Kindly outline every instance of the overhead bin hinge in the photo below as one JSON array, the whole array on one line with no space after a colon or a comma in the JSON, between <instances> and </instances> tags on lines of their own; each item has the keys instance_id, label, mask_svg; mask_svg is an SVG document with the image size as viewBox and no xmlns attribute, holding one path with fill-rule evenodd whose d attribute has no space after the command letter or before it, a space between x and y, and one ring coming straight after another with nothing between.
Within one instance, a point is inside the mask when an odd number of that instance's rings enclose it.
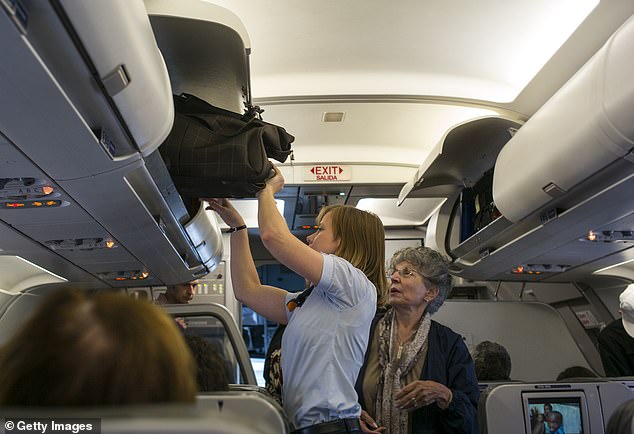
<instances>
[{"instance_id":1,"label":"overhead bin hinge","mask_svg":"<svg viewBox=\"0 0 634 434\"><path fill-rule=\"evenodd\" d=\"M130 82L130 78L129 78L124 65L119 65L116 69L101 79L104 86L106 90L111 97L117 94L125 88L127 87Z\"/></svg>"},{"instance_id":2,"label":"overhead bin hinge","mask_svg":"<svg viewBox=\"0 0 634 434\"><path fill-rule=\"evenodd\" d=\"M3 8L7 13L10 19L11 19L22 34L26 35L27 31L28 13L26 9L19 0L0 0L0 4L4 7Z\"/></svg>"}]
</instances>

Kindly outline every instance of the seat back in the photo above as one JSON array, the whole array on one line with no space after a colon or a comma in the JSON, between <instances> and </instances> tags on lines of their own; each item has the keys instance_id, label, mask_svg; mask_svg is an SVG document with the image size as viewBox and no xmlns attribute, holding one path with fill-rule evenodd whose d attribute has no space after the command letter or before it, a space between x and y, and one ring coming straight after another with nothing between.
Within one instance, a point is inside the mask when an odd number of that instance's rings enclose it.
<instances>
[{"instance_id":1,"label":"seat back","mask_svg":"<svg viewBox=\"0 0 634 434\"><path fill-rule=\"evenodd\" d=\"M286 432L273 430L270 424L260 424L258 419L252 417L246 418L227 413L201 409L194 406L162 404L158 405L92 408L56 408L52 409L40 408L0 408L0 413L6 422L13 421L17 427L18 420L31 419L36 419L49 425L46 432L51 432L51 419L58 423L78 423L91 424L95 427L100 428L92 431L104 434L164 434L276 434Z\"/></svg>"},{"instance_id":2,"label":"seat back","mask_svg":"<svg viewBox=\"0 0 634 434\"><path fill-rule=\"evenodd\" d=\"M228 392L213 392L197 395L197 406L202 410L218 414L231 420L241 420L246 423L252 424L254 429L260 429L268 433L286 434L290 432L290 425L286 416L279 404L263 390L256 386L240 385Z\"/></svg>"},{"instance_id":3,"label":"seat back","mask_svg":"<svg viewBox=\"0 0 634 434\"><path fill-rule=\"evenodd\" d=\"M478 414L481 434L523 433L531 434L535 426L540 424L548 411L558 412L562 417L562 428L566 434L580 434L585 433L600 434L604 433L604 428L615 409L622 403L632 398L632 394L627 386L617 381L585 382L533 383L519 383L492 385L481 393ZM549 404L551 409L546 408Z\"/></svg>"}]
</instances>

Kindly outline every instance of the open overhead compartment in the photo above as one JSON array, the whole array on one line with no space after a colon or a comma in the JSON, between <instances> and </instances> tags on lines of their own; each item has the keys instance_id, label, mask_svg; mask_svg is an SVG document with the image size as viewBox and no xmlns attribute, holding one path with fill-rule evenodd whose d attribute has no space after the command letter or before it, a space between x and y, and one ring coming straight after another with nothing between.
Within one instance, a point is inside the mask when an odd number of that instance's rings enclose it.
<instances>
[{"instance_id":1,"label":"open overhead compartment","mask_svg":"<svg viewBox=\"0 0 634 434\"><path fill-rule=\"evenodd\" d=\"M12 246L0 253L20 256L35 263L45 263L50 271L70 280L100 281L112 286L182 283L205 274L215 267L223 254L220 230L215 220L206 217L203 207L186 205L178 194L157 149L171 130L174 116L172 88L187 82L187 71L177 74L178 81L170 83L169 73L142 0L116 0L99 5L75 0L44 1L24 0L19 5L24 13L18 17L4 2L0 7L0 48L11 61L0 64L0 149L0 216L2 233L11 234ZM235 110L250 99L248 87L248 39L240 21L228 11L203 1L170 2L172 8L181 6L183 21L188 23L192 4L207 11L200 20L216 30L211 34L180 34L171 43L169 31L161 40L171 47L170 56L188 46L203 46L200 40L215 39L215 51L207 54L205 77L213 84L215 75L232 77L232 81L220 79L207 89L215 104ZM170 17L175 23L180 18L174 9ZM225 65L236 65L238 75ZM179 87L177 91L194 91L187 87ZM220 66L213 70L212 59Z\"/></svg>"},{"instance_id":2,"label":"open overhead compartment","mask_svg":"<svg viewBox=\"0 0 634 434\"><path fill-rule=\"evenodd\" d=\"M611 261L605 259L613 256L615 262L631 257L634 244L632 237L634 209L634 113L634 62L630 53L634 42L634 18L630 18L582 68L502 147L493 168L492 199L501 216L465 240L451 242L445 233L449 253L454 257L453 271L463 277L486 280L566 280L580 275L577 270L588 270L589 264L595 263L597 268Z\"/></svg>"}]
</instances>

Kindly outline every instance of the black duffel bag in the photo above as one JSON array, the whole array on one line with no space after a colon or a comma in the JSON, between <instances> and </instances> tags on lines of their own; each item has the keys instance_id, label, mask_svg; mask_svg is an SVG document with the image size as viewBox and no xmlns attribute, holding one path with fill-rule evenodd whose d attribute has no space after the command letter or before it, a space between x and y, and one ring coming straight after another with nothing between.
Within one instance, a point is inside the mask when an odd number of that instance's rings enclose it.
<instances>
[{"instance_id":1,"label":"black duffel bag","mask_svg":"<svg viewBox=\"0 0 634 434\"><path fill-rule=\"evenodd\" d=\"M198 197L252 197L264 187L265 183L274 173L269 157L283 163L291 153L290 146L295 138L280 127L263 121L258 117L261 110L257 107L252 107L243 115L216 107L192 95L182 94L174 97L175 109L174 125L170 133L159 149L176 187L181 196L193 198Z\"/></svg>"}]
</instances>

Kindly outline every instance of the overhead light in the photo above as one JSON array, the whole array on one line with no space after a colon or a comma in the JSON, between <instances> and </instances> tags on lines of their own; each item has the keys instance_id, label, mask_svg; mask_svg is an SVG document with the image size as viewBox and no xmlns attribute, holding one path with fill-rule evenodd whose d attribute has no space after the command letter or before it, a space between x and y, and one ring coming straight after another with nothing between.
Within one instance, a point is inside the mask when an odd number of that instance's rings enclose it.
<instances>
[{"instance_id":1,"label":"overhead light","mask_svg":"<svg viewBox=\"0 0 634 434\"><path fill-rule=\"evenodd\" d=\"M109 249L119 247L113 239L95 238L77 238L75 239L51 240L44 243L48 247L56 251L70 251L81 250L86 251L98 249Z\"/></svg>"},{"instance_id":2,"label":"overhead light","mask_svg":"<svg viewBox=\"0 0 634 434\"><path fill-rule=\"evenodd\" d=\"M569 265L555 264L522 264L518 266L511 269L511 274L516 274L539 275L549 273L561 273L565 271L571 267Z\"/></svg>"},{"instance_id":3,"label":"overhead light","mask_svg":"<svg viewBox=\"0 0 634 434\"><path fill-rule=\"evenodd\" d=\"M384 226L419 226L424 224L430 217L436 213L446 200L446 198L410 198L405 201L402 206L398 207L396 198L363 198L358 201L356 207L363 210L375 213L381 220Z\"/></svg>"},{"instance_id":4,"label":"overhead light","mask_svg":"<svg viewBox=\"0 0 634 434\"><path fill-rule=\"evenodd\" d=\"M633 230L605 230L603 231L590 231L582 238L580 238L580 241L602 242L606 243L625 242L634 242Z\"/></svg>"},{"instance_id":5,"label":"overhead light","mask_svg":"<svg viewBox=\"0 0 634 434\"><path fill-rule=\"evenodd\" d=\"M13 201L21 201L39 199L46 197L59 196L59 194L55 194L55 189L48 180L29 177L23 178L0 178L0 200Z\"/></svg>"},{"instance_id":6,"label":"overhead light","mask_svg":"<svg viewBox=\"0 0 634 434\"><path fill-rule=\"evenodd\" d=\"M143 280L149 277L149 273L144 270L132 270L128 271L101 272L96 273L98 277L104 280L125 281Z\"/></svg>"}]
</instances>

